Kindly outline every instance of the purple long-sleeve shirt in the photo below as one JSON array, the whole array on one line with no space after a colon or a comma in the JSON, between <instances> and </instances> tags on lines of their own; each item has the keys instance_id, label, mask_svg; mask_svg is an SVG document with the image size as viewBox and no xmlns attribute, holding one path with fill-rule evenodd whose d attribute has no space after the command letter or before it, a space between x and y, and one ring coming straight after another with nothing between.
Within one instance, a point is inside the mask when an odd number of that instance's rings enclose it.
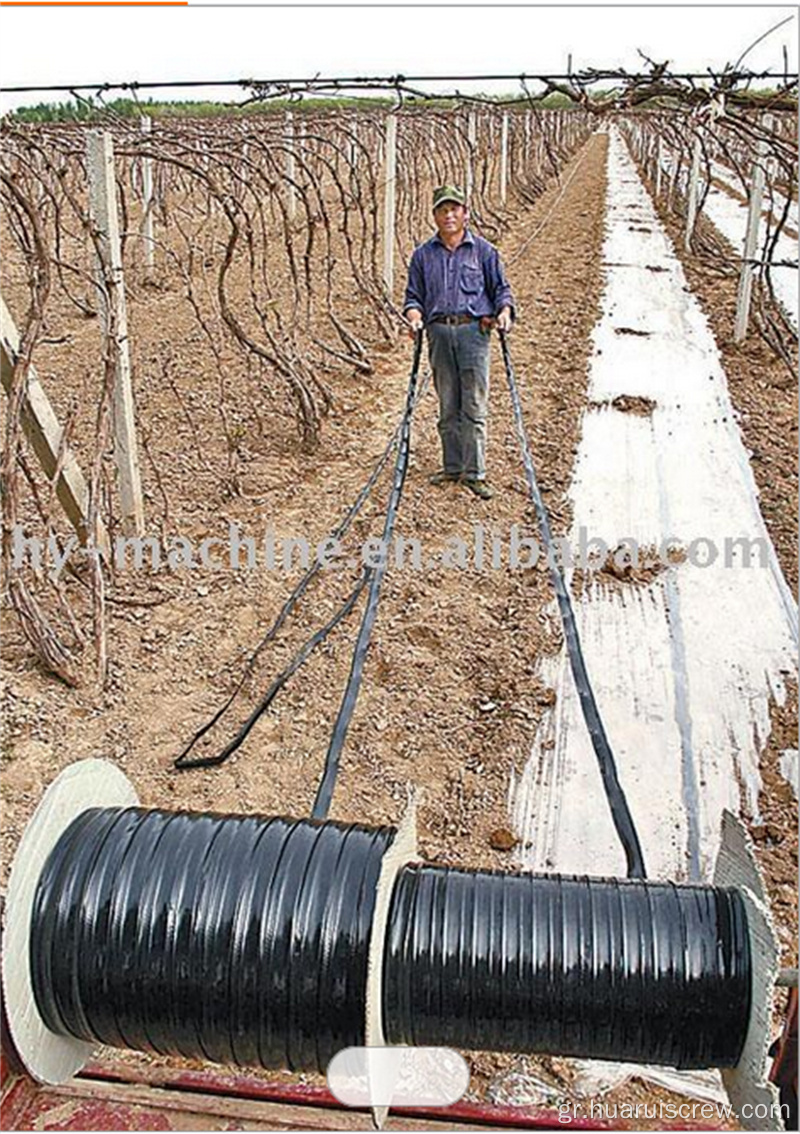
<instances>
[{"instance_id":1,"label":"purple long-sleeve shirt","mask_svg":"<svg viewBox=\"0 0 800 1134\"><path fill-rule=\"evenodd\" d=\"M467 313L475 317L496 316L504 306L509 306L514 314L515 304L498 251L490 242L466 229L463 239L453 250L449 250L437 234L416 248L411 258L403 312L413 308L420 310L426 323L440 315Z\"/></svg>"}]
</instances>

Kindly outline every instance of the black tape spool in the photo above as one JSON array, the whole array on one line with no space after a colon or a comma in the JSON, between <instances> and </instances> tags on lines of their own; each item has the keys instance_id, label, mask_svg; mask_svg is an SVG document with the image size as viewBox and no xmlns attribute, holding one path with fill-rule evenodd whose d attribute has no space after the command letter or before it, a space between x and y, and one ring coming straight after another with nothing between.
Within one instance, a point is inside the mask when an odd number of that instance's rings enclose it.
<instances>
[{"instance_id":1,"label":"black tape spool","mask_svg":"<svg viewBox=\"0 0 800 1134\"><path fill-rule=\"evenodd\" d=\"M51 1032L117 1046L237 1065L323 1071L337 1050L364 1044L368 951L380 869L395 831L334 823L110 808L86 811L64 832L45 864L36 889L30 939L32 986L37 1007ZM736 890L666 884L499 874L414 865L402 868L393 889L383 964L383 1026L388 1043L581 1056L688 1067L733 1066L739 1059L750 1017L751 961L745 904Z\"/></svg>"},{"instance_id":2,"label":"black tape spool","mask_svg":"<svg viewBox=\"0 0 800 1134\"><path fill-rule=\"evenodd\" d=\"M407 866L398 878L393 894L383 969L383 1024L388 1043L561 1055L695 1068L735 1066L740 1058L750 1018L751 953L745 905L738 890L632 881L473 872L426 865Z\"/></svg>"},{"instance_id":3,"label":"black tape spool","mask_svg":"<svg viewBox=\"0 0 800 1134\"><path fill-rule=\"evenodd\" d=\"M53 1032L121 1047L243 1066L323 1071L339 1049L365 1043L365 1004L369 937L382 858L394 835L393 829L258 817L225 816L111 808L86 810L65 831L45 864L36 891L30 937L31 976L35 1001L46 1026Z\"/></svg>"}]
</instances>

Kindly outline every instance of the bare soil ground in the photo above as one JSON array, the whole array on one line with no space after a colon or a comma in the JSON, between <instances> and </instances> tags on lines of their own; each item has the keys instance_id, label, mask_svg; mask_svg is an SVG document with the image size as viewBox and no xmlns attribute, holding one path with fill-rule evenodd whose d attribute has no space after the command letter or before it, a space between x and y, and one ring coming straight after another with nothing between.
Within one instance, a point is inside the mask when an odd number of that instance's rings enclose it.
<instances>
[{"instance_id":1,"label":"bare soil ground","mask_svg":"<svg viewBox=\"0 0 800 1134\"><path fill-rule=\"evenodd\" d=\"M66 688L40 671L17 625L7 613L3 644L5 735L2 753L3 878L23 828L44 788L63 767L84 756L106 757L127 771L146 806L307 815L348 671L358 616L349 618L288 685L239 751L222 768L176 773L171 760L230 691L248 651L269 627L300 573L259 569L182 572L123 581L118 593L158 600L158 606L111 605L112 678L106 690ZM504 868L510 862L506 797L510 769L525 762L537 723L551 696L535 679L537 657L559 650L562 630L546 611L552 598L545 570L412 569L409 564L388 573L330 817L371 823L398 822L410 783L420 788L420 850L427 860L477 868ZM259 539L268 525L280 536L304 535L316 543L334 527L362 485L402 411L412 346L401 340L376 356L375 374L340 385L317 452L301 455L286 423L270 415L270 398L254 387L262 425L244 423L245 496L225 496L201 462L188 424L171 392L151 381L143 392L153 446L167 454L161 470L173 525L190 537L226 536L229 520ZM509 260L540 221L553 214L510 271L519 307L519 322L511 341L535 463L556 536L566 534L570 518L565 499L584 407L591 331L599 315L607 137L596 134L570 164L565 176L580 166L560 199L555 186L519 218L501 248ZM458 486L430 487L426 477L440 465L435 394L429 389L415 415L412 457L396 533L421 540L424 557L440 552L454 535L471 542L476 522L508 539L511 524L535 535L499 352L494 346L488 470L497 495L485 503ZM732 349L718 336L747 442L770 459L757 470L767 522L788 577L794 577L794 441L798 419L792 391L771 384L777 372L764 348ZM765 755L764 819L780 837L761 840L759 848L790 959L796 915L787 880L797 860L792 801L774 774L775 753L794 732L785 710L776 710L776 735ZM141 335L143 360L168 336L183 343L182 367L175 378L185 400L213 421L213 412L195 396L210 364L196 325L170 292L140 289L129 301L132 338ZM328 618L349 589L352 572L323 572L274 647L266 651L234 717L238 723L305 638ZM689 276L717 331L727 320L730 291L696 272ZM378 533L390 479L385 473L356 526L352 544ZM512 1057L474 1055L473 1087L481 1094ZM610 1102L670 1097L631 1081L608 1096ZM144 463L145 485L154 511L162 498L152 465ZM80 372L80 334L79 327L69 352ZM208 451L213 470L224 465L224 453ZM209 752L233 732L215 733ZM150 1057L127 1055L122 1060L150 1063Z\"/></svg>"},{"instance_id":2,"label":"bare soil ground","mask_svg":"<svg viewBox=\"0 0 800 1134\"><path fill-rule=\"evenodd\" d=\"M190 571L152 580L159 605L110 607L113 659L110 689L69 691L41 673L11 620L4 641L9 688L6 850L12 847L43 783L77 756L109 756L130 772L146 804L308 813L322 763L330 726L347 675L355 618L331 638L288 686L236 756L220 769L175 774L170 760L221 700L240 670L241 657L271 623L301 569L286 574L259 569L234 572ZM455 862L497 867L506 859L489 847L489 834L505 823L505 787L511 762L525 759L543 695L532 676L538 651L558 649L561 631L541 613L550 598L546 573L441 569L417 572L411 566L389 571L332 814L339 818L394 822L405 807L405 783L424 785L420 833L425 854ZM250 441L247 483L259 502L208 494L199 472L189 499L195 457L169 392L148 390L149 422L173 433L172 458L190 467L180 475L180 496L162 473L178 529L193 538L226 534L229 521L260 537L269 524L278 536L305 535L314 542L329 533L355 496L401 414L412 348L405 338L377 359L374 375L340 391L317 452L301 455L285 433ZM561 495L567 485L584 397L588 334L597 316L605 139L595 138L549 223L512 271L521 315L512 344L534 452L556 531L563 531L569 519ZM501 364L494 358L488 469L498 495L487 505L457 485L434 490L426 480L439 463L435 393L429 388L415 417L413 453L396 532L421 541L425 556L436 556L456 534L471 542L476 522L504 536L515 522L534 532ZM256 694L348 591L350 573L324 572L276 645L263 659L250 692ZM132 329L162 327L175 298L143 292L129 304ZM355 528L358 541L377 534L390 479L386 473ZM551 207L553 190L520 219L504 251L510 254ZM199 384L197 372L181 374L187 401ZM147 467L144 484L153 498L157 488ZM131 573L131 594L139 597L142 581ZM178 325L176 338L194 329Z\"/></svg>"},{"instance_id":3,"label":"bare soil ground","mask_svg":"<svg viewBox=\"0 0 800 1134\"><path fill-rule=\"evenodd\" d=\"M352 617L311 659L228 763L219 769L175 773L171 759L219 704L241 670L242 657L271 624L301 570L286 574L262 570L218 573L200 570L152 577L150 592L134 575L124 593L166 600L153 607L110 606L113 664L109 688L68 690L41 671L13 620L5 633L4 870L41 792L58 771L79 757L109 757L129 774L146 806L305 815L309 813L348 666L357 620ZM420 572L409 566L389 571L330 817L371 823L398 822L406 806L408 784L420 789L420 850L430 861L497 869L508 864L506 793L511 766L525 761L533 732L550 695L533 677L538 654L560 648L561 629L544 610L552 599L545 571L439 569ZM375 374L340 390L317 452L301 455L287 428L248 438L245 490L256 499L223 498L213 487L170 390L157 390L148 370L145 397L153 444L167 445L161 475L173 525L194 539L226 533L228 520L259 537L269 524L279 536L305 535L315 543L333 528L359 490L402 412L412 347L404 338L376 359ZM530 210L522 211L502 251L510 257L552 208L552 216L512 269L520 320L511 343L535 459L556 534L565 534L570 518L561 495L567 487L584 406L589 334L598 316L606 138L596 137L575 161L581 165L560 201L554 187ZM471 543L476 522L503 537L506 559L510 525L535 534L499 351L494 345L488 471L497 496L487 505L459 486L430 487L427 476L440 465L436 395L429 388L415 416L412 457L396 534L421 540L425 557L438 555L455 535ZM265 654L234 718L243 721L259 692L347 593L353 572L323 572L275 647ZM145 337L138 356L145 361L172 324L175 339L196 344L197 328L174 295L142 290L128 300L132 335ZM214 378L188 369L176 376L185 402L202 425L213 414L197 392ZM355 527L356 541L378 534L390 477L385 473ZM475 1054L475 1084L479 1094L508 1059ZM76 363L84 335L87 354L95 327L77 327L68 350ZM150 501L160 501L152 467L143 465ZM125 1061L158 1063L154 1057L114 1054ZM234 730L214 733L211 751ZM216 468L224 462L217 451L205 452ZM196 366L209 364L197 343ZM39 371L46 381L50 358Z\"/></svg>"}]
</instances>

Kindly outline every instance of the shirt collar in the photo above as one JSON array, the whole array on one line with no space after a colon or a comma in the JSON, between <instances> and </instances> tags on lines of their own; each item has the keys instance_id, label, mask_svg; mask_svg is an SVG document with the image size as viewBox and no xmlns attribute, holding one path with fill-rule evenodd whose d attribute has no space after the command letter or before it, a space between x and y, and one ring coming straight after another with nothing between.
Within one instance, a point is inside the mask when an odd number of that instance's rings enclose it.
<instances>
[{"instance_id":1,"label":"shirt collar","mask_svg":"<svg viewBox=\"0 0 800 1134\"><path fill-rule=\"evenodd\" d=\"M463 239L457 247L460 247L461 245L474 244L474 238L468 226L466 227ZM437 231L431 239L433 243L438 243L447 248Z\"/></svg>"}]
</instances>

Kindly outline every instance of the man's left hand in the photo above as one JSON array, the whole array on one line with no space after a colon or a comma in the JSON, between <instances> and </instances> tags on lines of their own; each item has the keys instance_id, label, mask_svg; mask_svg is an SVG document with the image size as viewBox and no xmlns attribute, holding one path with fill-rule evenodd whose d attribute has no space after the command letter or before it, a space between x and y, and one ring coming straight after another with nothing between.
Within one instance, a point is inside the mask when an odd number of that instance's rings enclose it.
<instances>
[{"instance_id":1,"label":"man's left hand","mask_svg":"<svg viewBox=\"0 0 800 1134\"><path fill-rule=\"evenodd\" d=\"M498 314L496 320L496 324L498 331L505 333L510 333L512 326L512 322L511 307L504 307Z\"/></svg>"}]
</instances>

